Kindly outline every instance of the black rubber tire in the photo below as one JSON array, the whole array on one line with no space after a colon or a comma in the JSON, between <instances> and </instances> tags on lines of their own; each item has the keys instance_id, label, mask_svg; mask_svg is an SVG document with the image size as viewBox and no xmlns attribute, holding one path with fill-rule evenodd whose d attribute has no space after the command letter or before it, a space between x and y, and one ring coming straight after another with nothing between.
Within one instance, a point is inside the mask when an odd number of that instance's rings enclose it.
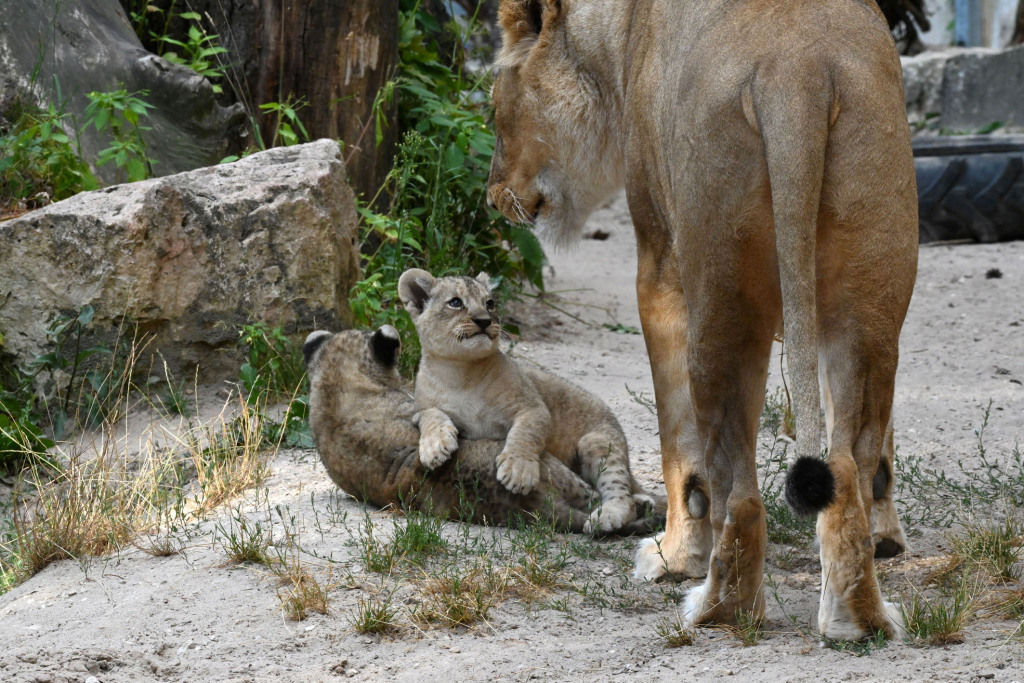
<instances>
[{"instance_id":1,"label":"black rubber tire","mask_svg":"<svg viewBox=\"0 0 1024 683\"><path fill-rule=\"evenodd\" d=\"M913 141L919 203L919 231L921 243L954 240L973 240L979 242L994 242L1024 239L1024 135L996 136L976 136L918 138Z\"/></svg>"}]
</instances>

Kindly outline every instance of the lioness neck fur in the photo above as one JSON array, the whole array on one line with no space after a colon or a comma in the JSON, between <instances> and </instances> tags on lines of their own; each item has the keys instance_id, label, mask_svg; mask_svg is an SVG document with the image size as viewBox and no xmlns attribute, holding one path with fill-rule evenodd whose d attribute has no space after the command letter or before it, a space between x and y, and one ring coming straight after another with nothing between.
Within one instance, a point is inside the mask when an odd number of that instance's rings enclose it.
<instances>
[{"instance_id":1,"label":"lioness neck fur","mask_svg":"<svg viewBox=\"0 0 1024 683\"><path fill-rule=\"evenodd\" d=\"M357 499L382 507L418 511L467 522L504 525L539 518L561 530L581 532L590 520L590 509L600 501L597 492L561 462L545 452L540 459L540 482L529 495L514 495L497 482L495 460L503 445L501 441L464 439L458 442L458 452L446 463L430 471L421 464L418 454L419 432L411 419L416 409L408 387L396 371L400 339L395 329L387 325L374 332L351 330L335 334L320 330L309 335L303 347L310 383L310 425L321 458L333 482ZM640 519L622 529L621 533L648 533L659 523L656 517Z\"/></svg>"},{"instance_id":2,"label":"lioness neck fur","mask_svg":"<svg viewBox=\"0 0 1024 683\"><path fill-rule=\"evenodd\" d=\"M892 501L893 461L891 412L900 333L916 275L917 197L898 57L883 16L872 0L500 0L499 15L504 37L493 90L497 136L488 199L510 219L530 222L557 241L573 241L588 214L605 194L625 184L638 244L637 298L654 380L669 510L665 534L640 548L636 575L649 580L666 574L708 577L703 587L692 592L687 612L692 622L735 622L738 612L763 613L762 582L766 535L754 454L772 337L784 329L794 397L798 466L790 469L787 490L796 508L818 514L823 576L818 625L828 638L858 638L879 630L893 636L900 618L881 598L871 557L901 551L906 542ZM821 464L818 373L824 393L829 463Z\"/></svg>"},{"instance_id":3,"label":"lioness neck fur","mask_svg":"<svg viewBox=\"0 0 1024 683\"><path fill-rule=\"evenodd\" d=\"M587 532L614 533L652 507L654 501L631 476L626 439L614 415L603 402L573 384L531 366L517 364L499 349L499 325L488 276L435 278L424 270L406 270L399 282L399 294L419 333L422 352L415 393L421 435L420 458L426 467L438 467L454 451L456 434L473 439L504 439L506 444L497 458L497 479L513 493L530 493L539 481L539 458L545 450L567 465L577 465L584 480L596 488L602 500L586 525Z\"/></svg>"}]
</instances>

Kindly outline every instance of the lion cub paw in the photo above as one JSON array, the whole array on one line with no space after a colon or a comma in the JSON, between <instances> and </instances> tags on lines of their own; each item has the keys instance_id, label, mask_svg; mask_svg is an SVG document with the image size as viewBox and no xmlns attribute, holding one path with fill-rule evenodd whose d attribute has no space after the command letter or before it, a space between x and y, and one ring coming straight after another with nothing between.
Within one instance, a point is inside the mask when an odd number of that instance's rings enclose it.
<instances>
[{"instance_id":1,"label":"lion cub paw","mask_svg":"<svg viewBox=\"0 0 1024 683\"><path fill-rule=\"evenodd\" d=\"M446 415L437 411L425 411L416 416L416 420L420 428L419 451L419 457L422 464L429 469L435 469L448 460L458 447L458 431L456 427Z\"/></svg>"},{"instance_id":2,"label":"lion cub paw","mask_svg":"<svg viewBox=\"0 0 1024 683\"><path fill-rule=\"evenodd\" d=\"M535 487L539 480L540 474L539 462L535 459L518 456L502 451L496 460L498 466L496 476L500 483L513 494L527 494Z\"/></svg>"},{"instance_id":3,"label":"lion cub paw","mask_svg":"<svg viewBox=\"0 0 1024 683\"><path fill-rule=\"evenodd\" d=\"M627 523L636 518L636 510L634 500L630 497L606 501L591 513L590 517L584 525L584 532L594 534L603 534L615 532L620 529Z\"/></svg>"}]
</instances>

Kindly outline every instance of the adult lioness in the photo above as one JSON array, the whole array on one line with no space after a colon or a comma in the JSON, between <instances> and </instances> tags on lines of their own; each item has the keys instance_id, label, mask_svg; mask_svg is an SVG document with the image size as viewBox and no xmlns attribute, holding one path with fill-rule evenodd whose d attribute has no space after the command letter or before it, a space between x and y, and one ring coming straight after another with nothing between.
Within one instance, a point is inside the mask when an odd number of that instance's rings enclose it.
<instances>
[{"instance_id":1,"label":"adult lioness","mask_svg":"<svg viewBox=\"0 0 1024 683\"><path fill-rule=\"evenodd\" d=\"M892 636L898 616L881 600L871 556L898 551L905 542L892 503L891 411L899 334L915 280L917 231L915 178L904 108L900 65L884 19L872 0L502 0L499 11L504 40L493 90L498 138L491 169L489 200L511 219L526 220L562 242L574 237L598 200L624 183L639 245L638 302L654 379L669 508L666 533L638 552L637 575L708 576L688 597L691 622L733 622L739 609L761 613L766 514L756 485L755 442L771 342L784 323L795 390L798 464L791 469L787 489L796 507L817 512L823 574L819 627L825 636L851 638L881 630ZM819 373L825 397L829 465L819 460Z\"/></svg>"}]
</instances>

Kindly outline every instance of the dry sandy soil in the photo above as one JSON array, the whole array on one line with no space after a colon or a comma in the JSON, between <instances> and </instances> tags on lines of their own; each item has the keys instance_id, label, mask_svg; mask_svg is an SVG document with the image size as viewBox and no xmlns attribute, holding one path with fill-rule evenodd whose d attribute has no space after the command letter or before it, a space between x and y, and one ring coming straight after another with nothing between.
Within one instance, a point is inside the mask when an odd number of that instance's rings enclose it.
<instances>
[{"instance_id":1,"label":"dry sandy soil","mask_svg":"<svg viewBox=\"0 0 1024 683\"><path fill-rule=\"evenodd\" d=\"M895 642L860 655L826 647L814 635L819 573L814 547L771 546L766 570L778 588L768 592L766 634L757 644L745 647L728 631L701 629L693 645L667 649L656 627L675 614L675 603L689 585L637 584L626 576L637 539L594 540L557 535L555 545L593 546L593 558L570 552L563 574L566 585L528 600L509 598L491 609L485 622L452 630L411 626L406 611L417 602L424 574L412 569L383 585L394 589L401 629L382 636L359 634L349 623L360 599L377 594L383 580L361 565L356 538L368 518L385 536L396 517L389 512L369 511L332 487L314 451L282 451L275 459L265 498L246 495L247 508L275 518L277 535L285 534L274 506L290 518L306 555L302 558L315 574L335 576L328 613L297 622L284 619L277 580L263 568L229 563L214 531L217 519L226 524L228 509L190 530L181 554L156 558L129 547L113 557L58 562L0 598L0 681L268 680L329 680L345 676L361 680L677 680L681 678L788 680L1024 680L1024 645L1016 624L993 611L976 610L963 644L925 648ZM920 457L925 464L959 477L958 462L969 468L977 461L976 435L987 403L993 402L984 442L991 459L1004 464L1024 429L1024 242L998 245L925 246L921 250L917 288L903 335L895 411L898 455ZM647 487L662 487L656 419L630 392L649 397L653 392L642 337L628 331L639 326L634 292L635 248L625 203L619 200L598 212L587 228L609 232L607 240L585 239L574 252L552 255L548 286L567 315L535 302L513 306L507 314L522 325L522 339L515 351L599 394L616 410L631 442L635 474ZM885 592L904 599L923 586L922 576L942 562L948 530L912 527L911 552L877 564ZM454 544L505 532L448 523L443 533ZM773 362L770 390L779 385L778 363ZM1002 278L986 278L991 268L999 268Z\"/></svg>"}]
</instances>

